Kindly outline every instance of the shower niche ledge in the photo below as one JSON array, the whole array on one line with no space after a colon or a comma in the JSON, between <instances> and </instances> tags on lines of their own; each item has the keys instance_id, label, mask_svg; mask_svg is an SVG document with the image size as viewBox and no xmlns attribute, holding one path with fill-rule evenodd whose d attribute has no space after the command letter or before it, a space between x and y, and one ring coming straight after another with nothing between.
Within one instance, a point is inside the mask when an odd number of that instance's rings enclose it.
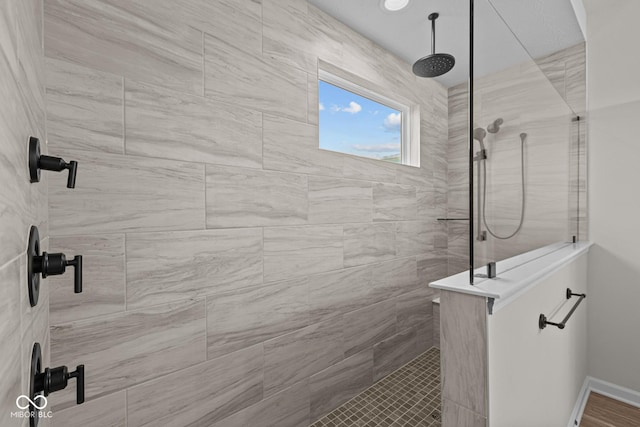
<instances>
[{"instance_id":1,"label":"shower niche ledge","mask_svg":"<svg viewBox=\"0 0 640 427\"><path fill-rule=\"evenodd\" d=\"M493 278L486 278L486 267L476 268L475 273L476 277L472 286L469 282L469 272L467 271L430 283L430 287L442 290L462 293L487 298L489 302L490 314L495 313L523 294L530 288L546 278L581 255L587 253L592 245L592 242L558 242L496 263L497 277Z\"/></svg>"}]
</instances>

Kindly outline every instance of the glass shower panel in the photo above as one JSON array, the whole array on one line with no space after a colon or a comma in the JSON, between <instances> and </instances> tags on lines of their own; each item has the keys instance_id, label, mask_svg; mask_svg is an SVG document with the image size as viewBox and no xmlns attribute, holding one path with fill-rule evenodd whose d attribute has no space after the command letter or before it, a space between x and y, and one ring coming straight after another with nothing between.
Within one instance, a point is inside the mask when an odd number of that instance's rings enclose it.
<instances>
[{"instance_id":1,"label":"glass shower panel","mask_svg":"<svg viewBox=\"0 0 640 427\"><path fill-rule=\"evenodd\" d=\"M536 22L535 12L527 9L525 0L475 0L473 104L473 233L467 236L473 247L474 267L479 267L493 261L498 261L554 243L571 241L572 236L585 237L578 229L583 216L580 210L583 182L579 176L584 148L580 127L583 121L579 119L584 97L584 81L579 59L584 57L584 43L571 37L553 42L543 37L548 29L541 28L537 45L531 22ZM518 36L518 31L528 37L529 48ZM522 9L513 5L522 2Z\"/></svg>"}]
</instances>

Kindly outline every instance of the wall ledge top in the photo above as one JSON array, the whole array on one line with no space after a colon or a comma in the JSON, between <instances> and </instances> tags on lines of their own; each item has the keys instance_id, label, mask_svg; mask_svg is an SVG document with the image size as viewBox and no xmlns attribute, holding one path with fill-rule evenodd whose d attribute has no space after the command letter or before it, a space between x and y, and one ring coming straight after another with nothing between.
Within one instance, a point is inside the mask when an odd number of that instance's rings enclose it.
<instances>
[{"instance_id":1,"label":"wall ledge top","mask_svg":"<svg viewBox=\"0 0 640 427\"><path fill-rule=\"evenodd\" d=\"M469 294L494 299L493 314L503 307L523 294L526 290L535 285L556 271L568 264L581 255L587 253L592 245L592 242L559 242L497 262L497 277L492 279L477 277L474 285L469 285L469 274L468 270L464 272L430 283L430 287L438 289ZM484 266L475 270L476 275L487 273Z\"/></svg>"}]
</instances>

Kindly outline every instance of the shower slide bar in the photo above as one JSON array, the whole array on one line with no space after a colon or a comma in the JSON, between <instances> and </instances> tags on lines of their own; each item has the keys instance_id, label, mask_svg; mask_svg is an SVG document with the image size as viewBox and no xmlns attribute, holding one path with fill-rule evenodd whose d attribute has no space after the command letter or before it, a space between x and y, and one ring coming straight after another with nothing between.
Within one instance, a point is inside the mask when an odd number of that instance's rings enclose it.
<instances>
[{"instance_id":1,"label":"shower slide bar","mask_svg":"<svg viewBox=\"0 0 640 427\"><path fill-rule=\"evenodd\" d=\"M539 329L544 329L548 325L552 325L557 327L560 329L564 329L567 322L573 314L581 302L586 298L586 294L581 294L573 293L570 288L566 288L566 298L567 300L574 296L578 296L579 298L576 302L572 308L562 321L561 323L556 323L548 321L546 316L544 314L540 314L538 322Z\"/></svg>"}]
</instances>

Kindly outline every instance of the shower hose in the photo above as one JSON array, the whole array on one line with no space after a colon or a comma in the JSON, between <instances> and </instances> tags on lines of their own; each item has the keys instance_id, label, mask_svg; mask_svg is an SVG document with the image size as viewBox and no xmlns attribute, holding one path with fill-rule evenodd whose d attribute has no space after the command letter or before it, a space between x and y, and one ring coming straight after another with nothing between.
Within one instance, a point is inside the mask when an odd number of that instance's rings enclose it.
<instances>
[{"instance_id":1,"label":"shower hose","mask_svg":"<svg viewBox=\"0 0 640 427\"><path fill-rule=\"evenodd\" d=\"M486 204L487 184L486 159L482 160L483 174L483 183L482 210L482 217L485 226L490 235L497 239L505 240L514 237L519 232L523 225L525 209L525 176L524 143L527 135L523 133L520 135L521 139L521 145L520 149L521 153L521 189L522 193L521 202L521 209L519 225L514 232L506 236L499 235L491 229L486 219Z\"/></svg>"}]
</instances>

